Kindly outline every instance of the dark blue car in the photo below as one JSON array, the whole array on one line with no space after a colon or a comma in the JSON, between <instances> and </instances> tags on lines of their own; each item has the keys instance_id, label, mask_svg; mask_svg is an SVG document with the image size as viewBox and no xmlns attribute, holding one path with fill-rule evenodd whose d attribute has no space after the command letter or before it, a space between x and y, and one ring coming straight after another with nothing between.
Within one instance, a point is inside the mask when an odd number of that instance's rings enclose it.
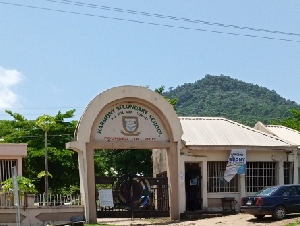
<instances>
[{"instance_id":1,"label":"dark blue car","mask_svg":"<svg viewBox=\"0 0 300 226\"><path fill-rule=\"evenodd\" d=\"M261 190L252 196L243 197L241 200L241 211L245 213L253 215L259 219L263 218L266 215L271 215L276 220L280 220L285 218L286 214L293 213L300 213L300 185L281 185L279 186L267 187Z\"/></svg>"}]
</instances>

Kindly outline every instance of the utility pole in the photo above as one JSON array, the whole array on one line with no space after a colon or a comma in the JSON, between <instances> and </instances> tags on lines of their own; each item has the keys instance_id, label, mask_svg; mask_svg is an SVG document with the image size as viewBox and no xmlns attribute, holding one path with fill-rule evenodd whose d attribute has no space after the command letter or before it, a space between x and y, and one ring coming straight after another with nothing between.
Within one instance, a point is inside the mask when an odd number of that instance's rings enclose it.
<instances>
[{"instance_id":1,"label":"utility pole","mask_svg":"<svg viewBox=\"0 0 300 226\"><path fill-rule=\"evenodd\" d=\"M12 167L13 184L14 198L14 204L17 210L16 217L16 225L19 226L20 226L20 210L19 195L19 191L18 191L19 189L17 175L17 170L15 165L14 167Z\"/></svg>"},{"instance_id":2,"label":"utility pole","mask_svg":"<svg viewBox=\"0 0 300 226\"><path fill-rule=\"evenodd\" d=\"M48 192L49 188L48 179L48 156L47 141L47 129L45 132L45 179L44 177L45 181L45 205L48 206Z\"/></svg>"}]
</instances>

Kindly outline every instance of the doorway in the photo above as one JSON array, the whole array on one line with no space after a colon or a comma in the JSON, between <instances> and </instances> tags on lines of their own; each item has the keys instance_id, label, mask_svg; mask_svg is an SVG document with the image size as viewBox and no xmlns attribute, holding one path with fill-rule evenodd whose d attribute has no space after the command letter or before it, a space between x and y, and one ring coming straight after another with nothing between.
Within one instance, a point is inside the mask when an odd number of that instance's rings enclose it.
<instances>
[{"instance_id":1,"label":"doorway","mask_svg":"<svg viewBox=\"0 0 300 226\"><path fill-rule=\"evenodd\" d=\"M185 179L186 199L186 211L194 211L201 210L202 208L201 186L201 169L199 165L199 163L185 163Z\"/></svg>"}]
</instances>

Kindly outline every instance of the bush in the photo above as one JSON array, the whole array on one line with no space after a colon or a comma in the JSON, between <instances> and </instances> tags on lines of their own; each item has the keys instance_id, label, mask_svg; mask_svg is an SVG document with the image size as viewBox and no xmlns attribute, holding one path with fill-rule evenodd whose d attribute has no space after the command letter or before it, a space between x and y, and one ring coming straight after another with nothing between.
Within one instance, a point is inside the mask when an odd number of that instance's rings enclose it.
<instances>
[{"instance_id":1,"label":"bush","mask_svg":"<svg viewBox=\"0 0 300 226\"><path fill-rule=\"evenodd\" d=\"M33 194L37 192L37 191L34 184L33 184L31 180L25 177L19 176L17 176L18 185L19 189L19 196L21 197L25 194ZM13 180L14 179L10 178L1 183L2 187L2 192L6 192L13 191Z\"/></svg>"}]
</instances>

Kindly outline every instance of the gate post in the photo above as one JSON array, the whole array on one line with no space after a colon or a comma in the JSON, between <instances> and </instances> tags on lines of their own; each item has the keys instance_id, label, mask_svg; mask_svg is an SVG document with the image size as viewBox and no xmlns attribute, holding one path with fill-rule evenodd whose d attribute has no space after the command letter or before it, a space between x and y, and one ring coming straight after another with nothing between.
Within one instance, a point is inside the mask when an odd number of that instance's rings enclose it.
<instances>
[{"instance_id":1,"label":"gate post","mask_svg":"<svg viewBox=\"0 0 300 226\"><path fill-rule=\"evenodd\" d=\"M95 183L94 160L94 151L93 147L89 147L88 143L75 141L70 142L66 143L66 148L75 150L78 154L79 173L80 177L80 190L84 206L84 214L86 219L88 223L97 223L97 216L95 200Z\"/></svg>"},{"instance_id":2,"label":"gate post","mask_svg":"<svg viewBox=\"0 0 300 226\"><path fill-rule=\"evenodd\" d=\"M96 206L95 187L95 180L94 161L94 149L87 144L86 147L86 166L85 164L86 172L87 188L84 189L87 191L88 207L88 211L86 211L88 215L89 222L87 223L97 223L97 211Z\"/></svg>"},{"instance_id":3,"label":"gate post","mask_svg":"<svg viewBox=\"0 0 300 226\"><path fill-rule=\"evenodd\" d=\"M170 213L170 220L176 220L180 219L179 206L179 200L178 193L179 195L178 186L179 186L178 181L178 164L179 152L177 148L177 143L172 143L167 151L167 169L169 186L169 193Z\"/></svg>"}]
</instances>

